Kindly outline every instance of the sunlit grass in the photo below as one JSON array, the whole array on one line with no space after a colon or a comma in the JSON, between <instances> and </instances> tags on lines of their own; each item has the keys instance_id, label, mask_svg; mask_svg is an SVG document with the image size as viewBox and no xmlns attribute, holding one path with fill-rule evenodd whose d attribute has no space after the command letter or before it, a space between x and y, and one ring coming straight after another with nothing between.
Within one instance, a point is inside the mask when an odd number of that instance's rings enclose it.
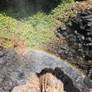
<instances>
[{"instance_id":1,"label":"sunlit grass","mask_svg":"<svg viewBox=\"0 0 92 92\"><path fill-rule=\"evenodd\" d=\"M41 25L39 22L39 26L34 27L32 24L26 21L19 21L10 17L6 16L2 14L0 14L0 22L1 20L0 25L0 37L7 39L5 38L10 39L11 39L12 36L10 35L14 34L17 35L15 34L22 36L22 40L26 40L27 42L27 46L31 47L35 47L34 48L44 43L49 42L49 41L54 34L54 33L44 26L42 29L41 26L45 25L42 23Z\"/></svg>"},{"instance_id":2,"label":"sunlit grass","mask_svg":"<svg viewBox=\"0 0 92 92\"><path fill-rule=\"evenodd\" d=\"M65 1L59 5L53 10L52 10L50 14L48 14L48 15L44 13L39 11L39 13L38 11L35 15L26 17L27 18L23 18L17 19L18 16L21 15L17 13L17 14L11 11L8 12L8 11L1 12L0 17L0 37L7 38L11 39L9 38L13 37L11 35L13 34L21 36L24 41L25 39L27 43L26 45L32 48L36 48L40 45L44 44L48 42L50 42L51 38L54 36L54 32L52 30L54 26L53 24L57 17L61 16L65 11L66 9L70 7L70 5L74 3L74 1L73 0L67 1L65 3ZM11 16L7 16L7 13L11 13L10 15L13 15L10 17ZM15 16L14 17L13 17L12 16ZM12 46L11 44L10 46ZM17 17L15 18L14 18L15 17Z\"/></svg>"}]
</instances>

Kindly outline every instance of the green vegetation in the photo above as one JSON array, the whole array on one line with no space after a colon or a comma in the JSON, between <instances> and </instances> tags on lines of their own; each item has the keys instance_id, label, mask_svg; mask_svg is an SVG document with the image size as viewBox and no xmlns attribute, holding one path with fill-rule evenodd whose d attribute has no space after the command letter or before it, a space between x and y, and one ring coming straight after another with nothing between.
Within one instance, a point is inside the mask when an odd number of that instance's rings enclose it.
<instances>
[{"instance_id":1,"label":"green vegetation","mask_svg":"<svg viewBox=\"0 0 92 92\"><path fill-rule=\"evenodd\" d=\"M10 10L2 11L0 14L0 37L4 38L11 39L13 34L17 35L22 37L22 40L26 40L27 44L26 45L32 48L34 48L38 47L38 46L46 43L49 42L54 35L54 32L52 30L54 27L54 21L55 21L57 17L61 16L65 11L67 9L71 6L70 5L74 3L74 0L68 0L64 1L61 3L55 8L47 15L46 13L39 11L35 14L31 16L25 17L23 18L22 16L22 18L19 16L23 14L20 12L17 13ZM11 43L10 41L9 44ZM13 45L8 45L11 46Z\"/></svg>"},{"instance_id":2,"label":"green vegetation","mask_svg":"<svg viewBox=\"0 0 92 92\"><path fill-rule=\"evenodd\" d=\"M72 26L72 22L70 21L68 21L68 25L71 26Z\"/></svg>"}]
</instances>

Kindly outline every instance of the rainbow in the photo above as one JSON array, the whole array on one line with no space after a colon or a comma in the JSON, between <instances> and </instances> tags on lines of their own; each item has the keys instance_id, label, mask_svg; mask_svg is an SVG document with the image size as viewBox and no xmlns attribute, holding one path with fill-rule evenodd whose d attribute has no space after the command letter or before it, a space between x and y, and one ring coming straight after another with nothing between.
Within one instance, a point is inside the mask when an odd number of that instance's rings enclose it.
<instances>
[{"instance_id":1,"label":"rainbow","mask_svg":"<svg viewBox=\"0 0 92 92\"><path fill-rule=\"evenodd\" d=\"M59 62L63 62L67 65L68 65L74 69L75 70L79 71L81 73L90 80L87 76L86 74L85 74L79 69L75 66L69 63L68 62L68 61L53 54L46 51L45 51L38 49L32 49L29 51L36 51L37 53L41 53L43 55L44 54L51 57L55 59L58 59Z\"/></svg>"},{"instance_id":2,"label":"rainbow","mask_svg":"<svg viewBox=\"0 0 92 92\"><path fill-rule=\"evenodd\" d=\"M81 75L85 77L90 81L91 81L87 76L86 74L85 74L79 69L75 66L69 63L68 62L68 61L53 54L46 51L44 51L40 49L27 49L23 51L23 53L27 52L27 54L31 52L29 51L34 52L35 52L39 54L40 55L45 55L60 62L62 62L66 65L73 68L73 70L75 70L79 72L80 72Z\"/></svg>"}]
</instances>

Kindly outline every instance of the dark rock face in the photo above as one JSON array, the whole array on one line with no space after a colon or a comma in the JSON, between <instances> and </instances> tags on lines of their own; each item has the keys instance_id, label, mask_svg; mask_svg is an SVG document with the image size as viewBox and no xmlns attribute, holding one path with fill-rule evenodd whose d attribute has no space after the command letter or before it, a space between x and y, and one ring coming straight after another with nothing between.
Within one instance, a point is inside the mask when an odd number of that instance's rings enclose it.
<instances>
[{"instance_id":1,"label":"dark rock face","mask_svg":"<svg viewBox=\"0 0 92 92\"><path fill-rule=\"evenodd\" d=\"M60 28L55 31L57 36L61 38L62 36L66 38L67 42L66 44L61 45L61 49L58 50L57 53L61 58L64 58L71 61L71 60L75 60L75 62L76 60L75 65L79 65L77 66L84 71L88 76L88 77L92 79L92 15L84 14L79 14L77 17L77 18L71 20L72 24L71 26L67 25L67 22L66 25L61 26ZM74 63L73 61L72 63Z\"/></svg>"},{"instance_id":2,"label":"dark rock face","mask_svg":"<svg viewBox=\"0 0 92 92\"><path fill-rule=\"evenodd\" d=\"M0 92L11 92L12 88L18 85L22 85L26 83L27 80L31 77L33 73L39 73L37 74L45 73L40 71L44 70L46 72L50 71L50 69L51 69L54 75L58 77L57 78L62 80L64 84L65 88L64 89L69 92L73 92L71 91L72 89L70 85L69 87L70 83L72 85L75 90L76 88L76 92L87 92L89 88L89 87L91 88L92 86L88 86L90 85L89 84L91 85L92 83L86 79L86 77L81 73L69 65L65 62L63 62L63 61L49 55L42 53L44 52L30 51L28 52L28 56L25 56L19 55L13 50L15 49L11 49L7 51L6 49L2 49L2 50L0 50L3 54L3 51L5 52L3 56L0 59L3 63L0 64Z\"/></svg>"},{"instance_id":3,"label":"dark rock face","mask_svg":"<svg viewBox=\"0 0 92 92\"><path fill-rule=\"evenodd\" d=\"M73 22L73 26L76 25L75 29L77 29L78 33L81 33L79 34L83 35L84 38L82 40L82 36L81 39L82 44L83 42L82 47L85 49L83 50L92 51L92 15L83 15L85 16L81 16L81 18L77 19Z\"/></svg>"}]
</instances>

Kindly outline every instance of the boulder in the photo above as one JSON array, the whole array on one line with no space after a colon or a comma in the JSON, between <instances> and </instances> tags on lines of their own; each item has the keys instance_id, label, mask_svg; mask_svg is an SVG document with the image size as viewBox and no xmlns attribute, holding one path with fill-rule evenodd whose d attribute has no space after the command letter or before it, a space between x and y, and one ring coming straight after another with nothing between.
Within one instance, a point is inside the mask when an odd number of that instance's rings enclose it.
<instances>
[{"instance_id":1,"label":"boulder","mask_svg":"<svg viewBox=\"0 0 92 92\"><path fill-rule=\"evenodd\" d=\"M89 92L92 92L92 89L90 89Z\"/></svg>"},{"instance_id":2,"label":"boulder","mask_svg":"<svg viewBox=\"0 0 92 92\"><path fill-rule=\"evenodd\" d=\"M25 85L15 87L12 91L13 92L64 92L63 83L59 80L53 75L51 73L47 73L43 75L42 74L39 78L37 75L38 74L33 74L33 75L28 81Z\"/></svg>"}]
</instances>

